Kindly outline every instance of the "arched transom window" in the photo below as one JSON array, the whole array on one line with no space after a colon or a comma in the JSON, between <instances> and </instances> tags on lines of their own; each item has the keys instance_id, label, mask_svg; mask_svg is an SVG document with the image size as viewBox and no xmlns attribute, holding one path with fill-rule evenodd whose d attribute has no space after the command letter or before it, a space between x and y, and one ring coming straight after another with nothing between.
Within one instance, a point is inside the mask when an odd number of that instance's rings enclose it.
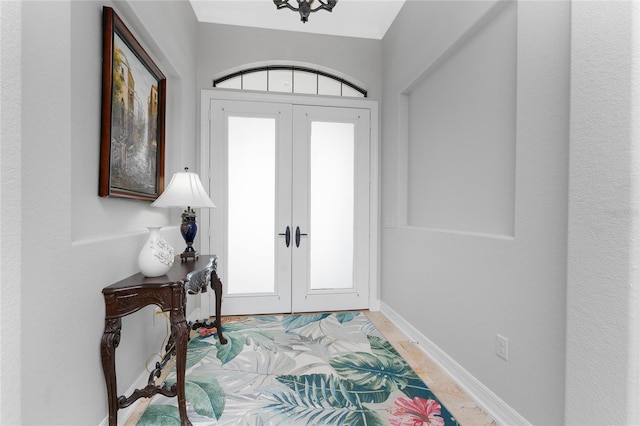
<instances>
[{"instance_id":1,"label":"arched transom window","mask_svg":"<svg viewBox=\"0 0 640 426\"><path fill-rule=\"evenodd\" d=\"M213 87L244 90L253 90L285 93L308 94L353 97L367 97L367 91L360 87L342 78L325 72L304 67L285 65L276 65L251 68L236 72L214 80Z\"/></svg>"}]
</instances>

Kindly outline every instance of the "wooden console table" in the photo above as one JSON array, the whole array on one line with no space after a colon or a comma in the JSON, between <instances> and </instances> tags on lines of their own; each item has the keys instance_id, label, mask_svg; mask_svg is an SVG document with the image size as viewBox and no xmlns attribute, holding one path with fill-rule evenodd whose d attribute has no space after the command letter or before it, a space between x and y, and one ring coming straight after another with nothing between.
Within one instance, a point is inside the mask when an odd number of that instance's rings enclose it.
<instances>
[{"instance_id":1,"label":"wooden console table","mask_svg":"<svg viewBox=\"0 0 640 426\"><path fill-rule=\"evenodd\" d=\"M222 334L220 315L222 292L222 284L217 275L217 255L201 255L194 261L180 262L178 257L169 272L162 277L148 278L138 273L107 287L102 290L105 302L105 327L101 344L101 357L107 388L109 419L109 426L117 426L117 411L130 405L139 398L152 396L159 393L169 397L177 396L180 416L182 426L191 425L186 413L185 386L186 352L189 338L189 326L186 321L186 293L195 294L207 291L208 283L216 294L216 320L208 326L205 321L198 321L193 325L193 329L203 326L217 328L218 336L222 344L228 343ZM136 389L129 397L117 396L115 356L115 350L120 343L121 318L152 304L159 306L161 310L170 312L171 336L165 357L150 374L148 384L144 389ZM162 369L175 352L177 383L170 387L165 384L158 386L154 383L160 375Z\"/></svg>"}]
</instances>

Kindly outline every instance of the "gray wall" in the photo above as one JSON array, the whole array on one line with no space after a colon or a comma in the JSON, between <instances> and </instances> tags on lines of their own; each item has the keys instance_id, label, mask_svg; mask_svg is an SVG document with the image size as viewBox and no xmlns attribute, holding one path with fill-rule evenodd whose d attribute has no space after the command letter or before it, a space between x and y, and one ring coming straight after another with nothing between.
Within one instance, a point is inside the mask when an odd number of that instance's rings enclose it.
<instances>
[{"instance_id":1,"label":"gray wall","mask_svg":"<svg viewBox=\"0 0 640 426\"><path fill-rule=\"evenodd\" d=\"M383 40L382 171L382 303L400 315L462 367L527 420L535 424L562 424L564 416L565 318L569 104L569 2L480 2L408 1ZM509 361L496 357L495 340L498 333L509 339ZM498 112L489 128L475 118L488 112ZM487 215L487 206L501 206L483 221L477 215ZM452 131L437 132L444 122ZM435 209L441 216L426 215Z\"/></svg>"},{"instance_id":2,"label":"gray wall","mask_svg":"<svg viewBox=\"0 0 640 426\"><path fill-rule=\"evenodd\" d=\"M5 52L11 52L19 73L10 93L20 115L1 119L13 119L13 134L3 133L2 180L3 228L2 251L2 424L75 425L99 424L108 412L99 348L104 322L104 304L100 289L137 271L137 254L146 236L145 225L177 225L180 212L155 211L145 202L97 197L100 130L102 4L113 6L168 78L167 151L166 171L169 176L184 164L194 164L197 96L195 60L196 20L187 1L110 3L90 1L2 2L3 72L5 68ZM124 393L145 368L145 359L159 351L166 327L160 322L153 327L153 310L149 307L123 320L122 341L117 352L119 392ZM183 243L175 226L166 235L175 247ZM14 209L5 211L5 199ZM16 337L16 341L3 339L7 335ZM5 19L18 19L5 26ZM5 45L5 40L21 44ZM6 98L3 89L3 111Z\"/></svg>"},{"instance_id":3,"label":"gray wall","mask_svg":"<svg viewBox=\"0 0 640 426\"><path fill-rule=\"evenodd\" d=\"M348 79L354 79L368 91L368 97L373 100L380 100L382 79L381 70L381 40L351 38L234 26L226 25L200 23L198 34L198 88L211 88L214 77L220 77L230 70L239 70L250 64L302 63L311 66L319 66L324 70L329 69Z\"/></svg>"},{"instance_id":4,"label":"gray wall","mask_svg":"<svg viewBox=\"0 0 640 426\"><path fill-rule=\"evenodd\" d=\"M566 424L578 425L598 423L640 425L640 237L640 140L639 136L640 80L639 74L640 48L638 41L640 6L637 2L578 2L572 2L571 105L571 140L567 307Z\"/></svg>"}]
</instances>

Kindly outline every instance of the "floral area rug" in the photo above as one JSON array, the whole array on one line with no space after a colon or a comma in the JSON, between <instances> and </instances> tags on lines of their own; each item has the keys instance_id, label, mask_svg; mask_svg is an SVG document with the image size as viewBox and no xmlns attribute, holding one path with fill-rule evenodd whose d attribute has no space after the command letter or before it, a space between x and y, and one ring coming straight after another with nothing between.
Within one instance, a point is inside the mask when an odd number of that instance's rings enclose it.
<instances>
[{"instance_id":1,"label":"floral area rug","mask_svg":"<svg viewBox=\"0 0 640 426\"><path fill-rule=\"evenodd\" d=\"M189 420L195 425L412 425L458 425L456 420L364 314L355 312L331 314L316 314L252 317L223 323L223 332L229 344L220 345L215 330L203 329L189 342L185 388ZM176 398L156 396L139 419L137 425L180 425ZM171 372L166 382L175 383L175 373Z\"/></svg>"}]
</instances>

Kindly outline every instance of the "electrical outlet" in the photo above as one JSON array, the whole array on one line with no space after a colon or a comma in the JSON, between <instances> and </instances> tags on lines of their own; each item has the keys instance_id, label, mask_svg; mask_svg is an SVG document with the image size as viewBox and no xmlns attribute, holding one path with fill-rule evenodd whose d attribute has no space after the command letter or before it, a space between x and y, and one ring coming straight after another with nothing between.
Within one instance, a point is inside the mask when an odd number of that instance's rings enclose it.
<instances>
[{"instance_id":1,"label":"electrical outlet","mask_svg":"<svg viewBox=\"0 0 640 426\"><path fill-rule=\"evenodd\" d=\"M498 333L496 336L496 355L502 358L507 361L509 356L508 340L506 337L502 336Z\"/></svg>"}]
</instances>

